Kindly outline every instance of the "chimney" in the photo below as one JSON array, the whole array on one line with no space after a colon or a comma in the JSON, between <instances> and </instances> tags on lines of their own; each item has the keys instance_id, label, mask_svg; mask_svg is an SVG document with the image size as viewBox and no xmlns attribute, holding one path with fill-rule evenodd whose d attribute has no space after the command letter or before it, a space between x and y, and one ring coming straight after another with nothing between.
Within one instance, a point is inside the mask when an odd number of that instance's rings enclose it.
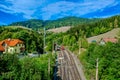
<instances>
[{"instance_id":1,"label":"chimney","mask_svg":"<svg viewBox=\"0 0 120 80\"><path fill-rule=\"evenodd\" d=\"M10 39L12 38L8 38L8 41L12 40Z\"/></svg>"}]
</instances>

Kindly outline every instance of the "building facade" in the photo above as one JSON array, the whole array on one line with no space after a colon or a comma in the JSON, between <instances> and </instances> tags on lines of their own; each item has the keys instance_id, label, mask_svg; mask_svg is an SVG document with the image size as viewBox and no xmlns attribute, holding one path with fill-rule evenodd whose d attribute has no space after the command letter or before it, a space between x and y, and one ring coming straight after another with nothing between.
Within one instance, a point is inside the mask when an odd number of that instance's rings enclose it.
<instances>
[{"instance_id":1,"label":"building facade","mask_svg":"<svg viewBox=\"0 0 120 80\"><path fill-rule=\"evenodd\" d=\"M25 51L25 47L24 42L18 39L6 39L2 41L1 40L0 45L4 48L4 52L2 53L21 53Z\"/></svg>"},{"instance_id":2,"label":"building facade","mask_svg":"<svg viewBox=\"0 0 120 80\"><path fill-rule=\"evenodd\" d=\"M116 43L118 42L118 39L114 38L102 38L100 42L101 45L103 45L107 43L107 42Z\"/></svg>"}]
</instances>

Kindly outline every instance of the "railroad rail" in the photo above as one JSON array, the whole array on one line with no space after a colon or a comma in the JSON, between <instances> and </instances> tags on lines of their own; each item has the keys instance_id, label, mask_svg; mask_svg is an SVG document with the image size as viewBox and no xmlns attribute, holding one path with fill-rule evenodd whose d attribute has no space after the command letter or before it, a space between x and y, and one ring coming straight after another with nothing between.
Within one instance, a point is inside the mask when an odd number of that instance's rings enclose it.
<instances>
[{"instance_id":1,"label":"railroad rail","mask_svg":"<svg viewBox=\"0 0 120 80\"><path fill-rule=\"evenodd\" d=\"M59 80L82 80L77 67L74 59L71 53L67 50L61 50L58 54L58 64L59 62L58 71L58 77L59 75L61 79Z\"/></svg>"}]
</instances>

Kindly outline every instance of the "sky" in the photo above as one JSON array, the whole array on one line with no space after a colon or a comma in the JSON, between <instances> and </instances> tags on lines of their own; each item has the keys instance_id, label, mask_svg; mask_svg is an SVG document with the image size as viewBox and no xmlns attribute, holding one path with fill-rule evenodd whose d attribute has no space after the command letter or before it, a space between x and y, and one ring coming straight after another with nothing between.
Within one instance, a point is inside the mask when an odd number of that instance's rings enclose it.
<instances>
[{"instance_id":1,"label":"sky","mask_svg":"<svg viewBox=\"0 0 120 80\"><path fill-rule=\"evenodd\" d=\"M34 19L49 20L54 20L60 18L66 17L69 16L73 16L85 18L104 18L109 17L115 15L119 15L120 13L120 0L0 0L0 25L7 24L9 24L13 22L22 21L30 19Z\"/></svg>"}]
</instances>

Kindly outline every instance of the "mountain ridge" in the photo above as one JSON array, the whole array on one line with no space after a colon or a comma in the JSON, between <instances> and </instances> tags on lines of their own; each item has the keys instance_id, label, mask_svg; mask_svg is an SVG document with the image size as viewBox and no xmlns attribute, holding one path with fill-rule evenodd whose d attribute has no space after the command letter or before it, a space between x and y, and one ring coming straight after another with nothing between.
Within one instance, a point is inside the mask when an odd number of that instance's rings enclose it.
<instances>
[{"instance_id":1,"label":"mountain ridge","mask_svg":"<svg viewBox=\"0 0 120 80\"><path fill-rule=\"evenodd\" d=\"M63 26L74 26L79 24L83 24L87 22L88 23L94 22L100 20L99 18L95 18L91 19L87 18L82 18L71 16L68 17L60 18L56 20L47 20L45 21L37 19L32 19L25 21L15 22L8 25L11 26L23 26L34 29L38 29L41 28L46 27L46 29L57 28Z\"/></svg>"}]
</instances>

